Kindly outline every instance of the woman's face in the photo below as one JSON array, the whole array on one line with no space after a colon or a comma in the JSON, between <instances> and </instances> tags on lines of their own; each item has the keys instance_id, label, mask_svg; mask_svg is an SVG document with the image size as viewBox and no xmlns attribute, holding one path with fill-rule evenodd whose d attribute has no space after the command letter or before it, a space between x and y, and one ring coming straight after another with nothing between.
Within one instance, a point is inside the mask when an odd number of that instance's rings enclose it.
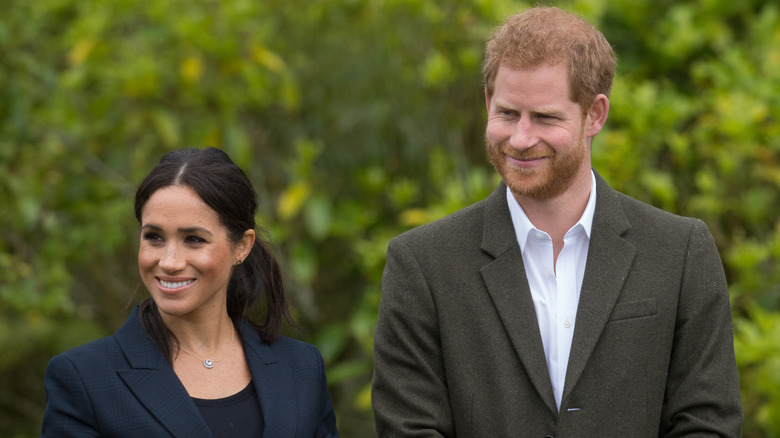
<instances>
[{"instance_id":1,"label":"woman's face","mask_svg":"<svg viewBox=\"0 0 780 438\"><path fill-rule=\"evenodd\" d=\"M142 280L156 303L164 319L171 317L192 317L215 314L225 311L227 286L233 268L238 260L243 260L249 252L254 241L254 231L249 229L238 243L232 243L228 237L228 231L221 223L216 213L188 186L168 186L153 193L143 208L141 216L141 235L138 258L139 270Z\"/></svg>"}]
</instances>

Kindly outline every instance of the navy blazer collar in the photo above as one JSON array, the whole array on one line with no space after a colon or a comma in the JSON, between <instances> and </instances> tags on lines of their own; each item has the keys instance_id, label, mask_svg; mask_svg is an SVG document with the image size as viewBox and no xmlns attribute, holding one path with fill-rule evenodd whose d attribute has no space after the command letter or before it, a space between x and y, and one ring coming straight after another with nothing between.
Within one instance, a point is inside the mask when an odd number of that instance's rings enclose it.
<instances>
[{"instance_id":1,"label":"navy blazer collar","mask_svg":"<svg viewBox=\"0 0 780 438\"><path fill-rule=\"evenodd\" d=\"M245 353L260 402L265 423L263 437L295 437L298 419L296 406L289 406L289 401L295 399L288 397L295 387L294 378L282 364L275 345L262 342L256 329L245 321L241 324L241 332Z\"/></svg>"},{"instance_id":2,"label":"navy blazer collar","mask_svg":"<svg viewBox=\"0 0 780 438\"><path fill-rule=\"evenodd\" d=\"M118 374L135 396L174 437L201 438L212 438L211 433L194 402L159 349L146 335L142 328L136 306L120 330L115 333L115 337L129 364L129 368L116 370ZM281 409L277 397L292 388L290 377L284 375L276 364L280 361L272 346L262 342L256 330L247 321L240 323L240 331L246 357L263 412L265 425L264 436L284 437L294 435L296 422L295 409Z\"/></svg>"},{"instance_id":3,"label":"navy blazer collar","mask_svg":"<svg viewBox=\"0 0 780 438\"><path fill-rule=\"evenodd\" d=\"M171 367L155 344L144 333L139 318L137 306L121 328L114 334L131 368L117 370L118 374L135 396L164 427L175 437L212 438L212 434L193 401Z\"/></svg>"}]
</instances>

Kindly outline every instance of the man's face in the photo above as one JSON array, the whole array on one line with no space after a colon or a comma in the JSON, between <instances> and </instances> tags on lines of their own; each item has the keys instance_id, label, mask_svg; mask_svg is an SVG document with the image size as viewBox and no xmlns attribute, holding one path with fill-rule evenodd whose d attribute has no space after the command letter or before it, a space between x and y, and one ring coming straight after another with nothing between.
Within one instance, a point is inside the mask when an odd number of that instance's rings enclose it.
<instances>
[{"instance_id":1,"label":"man's face","mask_svg":"<svg viewBox=\"0 0 780 438\"><path fill-rule=\"evenodd\" d=\"M488 119L485 137L487 150L492 163L516 197L526 197L538 200L555 198L565 192L575 180L590 181L590 146L585 144L585 121L580 106L569 98L568 75L565 65L553 65L524 70L513 70L501 65L495 79L494 93L487 101Z\"/></svg>"}]
</instances>

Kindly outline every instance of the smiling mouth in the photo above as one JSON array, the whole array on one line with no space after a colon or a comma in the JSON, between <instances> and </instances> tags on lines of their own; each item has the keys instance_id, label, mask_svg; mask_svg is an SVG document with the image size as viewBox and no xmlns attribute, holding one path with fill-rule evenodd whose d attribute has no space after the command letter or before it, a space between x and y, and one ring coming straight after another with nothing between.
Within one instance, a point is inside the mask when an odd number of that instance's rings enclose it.
<instances>
[{"instance_id":1,"label":"smiling mouth","mask_svg":"<svg viewBox=\"0 0 780 438\"><path fill-rule=\"evenodd\" d=\"M171 289L181 288L194 282L196 280L191 280L175 282L169 282L161 279L157 279L163 287Z\"/></svg>"},{"instance_id":2,"label":"smiling mouth","mask_svg":"<svg viewBox=\"0 0 780 438\"><path fill-rule=\"evenodd\" d=\"M544 160L550 158L546 156L538 156L534 157L524 156L516 157L518 156L507 155L507 161L510 166L518 167L523 168L529 168L535 166L539 164Z\"/></svg>"}]
</instances>

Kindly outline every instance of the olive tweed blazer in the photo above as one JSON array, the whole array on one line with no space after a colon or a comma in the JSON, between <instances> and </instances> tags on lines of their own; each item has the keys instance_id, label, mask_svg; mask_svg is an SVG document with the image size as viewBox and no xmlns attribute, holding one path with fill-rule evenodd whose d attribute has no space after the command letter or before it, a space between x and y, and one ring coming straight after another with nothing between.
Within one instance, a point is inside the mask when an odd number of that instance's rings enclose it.
<instances>
[{"instance_id":1,"label":"olive tweed blazer","mask_svg":"<svg viewBox=\"0 0 780 438\"><path fill-rule=\"evenodd\" d=\"M556 408L532 298L502 184L487 199L437 221L393 238L388 249L374 349L375 366L372 399L378 437L585 437L740 436L742 416L728 291L722 263L710 232L702 221L672 215L612 190L597 174L597 203L560 411Z\"/></svg>"}]
</instances>

